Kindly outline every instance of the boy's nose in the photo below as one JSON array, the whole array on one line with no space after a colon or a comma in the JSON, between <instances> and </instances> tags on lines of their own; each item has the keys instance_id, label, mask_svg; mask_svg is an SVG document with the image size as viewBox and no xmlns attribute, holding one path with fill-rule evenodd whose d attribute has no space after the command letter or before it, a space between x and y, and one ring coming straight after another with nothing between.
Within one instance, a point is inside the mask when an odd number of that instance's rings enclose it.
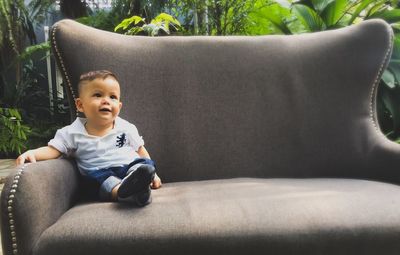
<instances>
[{"instance_id":1,"label":"boy's nose","mask_svg":"<svg viewBox=\"0 0 400 255\"><path fill-rule=\"evenodd\" d=\"M105 98L103 98L101 102L103 104L109 104L110 102Z\"/></svg>"}]
</instances>

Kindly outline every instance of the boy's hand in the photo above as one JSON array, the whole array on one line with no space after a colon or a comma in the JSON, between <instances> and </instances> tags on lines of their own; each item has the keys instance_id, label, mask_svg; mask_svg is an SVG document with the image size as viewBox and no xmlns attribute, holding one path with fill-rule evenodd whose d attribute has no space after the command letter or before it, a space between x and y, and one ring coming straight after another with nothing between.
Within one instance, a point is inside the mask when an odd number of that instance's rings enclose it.
<instances>
[{"instance_id":1,"label":"boy's hand","mask_svg":"<svg viewBox=\"0 0 400 255\"><path fill-rule=\"evenodd\" d=\"M32 163L36 162L36 158L34 152L31 150L29 150L25 152L19 156L16 160L16 165L20 165L26 163L24 162L28 160Z\"/></svg>"},{"instance_id":2,"label":"boy's hand","mask_svg":"<svg viewBox=\"0 0 400 255\"><path fill-rule=\"evenodd\" d=\"M151 184L150 185L151 188L153 189L157 189L161 187L162 185L161 179L159 178L157 174L156 174Z\"/></svg>"}]
</instances>

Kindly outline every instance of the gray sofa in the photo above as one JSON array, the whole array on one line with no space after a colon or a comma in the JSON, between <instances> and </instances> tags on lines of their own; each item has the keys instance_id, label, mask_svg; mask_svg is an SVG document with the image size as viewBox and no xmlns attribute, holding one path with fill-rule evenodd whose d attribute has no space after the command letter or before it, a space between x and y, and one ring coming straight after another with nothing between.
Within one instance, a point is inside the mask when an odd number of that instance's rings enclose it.
<instances>
[{"instance_id":1,"label":"gray sofa","mask_svg":"<svg viewBox=\"0 0 400 255\"><path fill-rule=\"evenodd\" d=\"M89 185L80 178L74 160L60 159L30 164L16 168L8 178L1 196L1 228L4 254L60 255L67 254L294 254L400 254L400 146L386 139L379 129L376 113L376 95L380 77L390 58L393 39L392 29L383 21L373 20L340 30L292 36L230 37L162 37L156 38L120 35L94 29L69 20L63 20L54 25L51 31L52 50L64 77L74 120L75 112L73 101L80 73L96 69L110 69L118 75L121 84L123 107L121 115L137 126L164 182L162 189L153 191L153 203L142 209L123 204L97 202Z\"/></svg>"}]
</instances>

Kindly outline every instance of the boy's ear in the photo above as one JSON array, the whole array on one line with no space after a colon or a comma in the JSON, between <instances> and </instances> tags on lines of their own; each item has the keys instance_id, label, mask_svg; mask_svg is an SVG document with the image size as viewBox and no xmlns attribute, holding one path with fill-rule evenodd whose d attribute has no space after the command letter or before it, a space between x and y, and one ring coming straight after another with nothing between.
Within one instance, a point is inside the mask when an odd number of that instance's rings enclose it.
<instances>
[{"instance_id":1,"label":"boy's ear","mask_svg":"<svg viewBox=\"0 0 400 255\"><path fill-rule=\"evenodd\" d=\"M83 112L83 106L82 102L80 98L76 98L75 100L75 104L77 109L79 112Z\"/></svg>"},{"instance_id":2,"label":"boy's ear","mask_svg":"<svg viewBox=\"0 0 400 255\"><path fill-rule=\"evenodd\" d=\"M119 109L123 108L122 107L122 102L119 102Z\"/></svg>"}]
</instances>

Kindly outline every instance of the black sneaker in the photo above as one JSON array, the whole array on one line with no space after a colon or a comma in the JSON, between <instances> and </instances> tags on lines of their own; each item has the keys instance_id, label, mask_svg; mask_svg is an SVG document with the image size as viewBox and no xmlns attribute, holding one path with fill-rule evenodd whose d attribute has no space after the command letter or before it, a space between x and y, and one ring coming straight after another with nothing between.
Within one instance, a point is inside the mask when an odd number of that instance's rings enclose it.
<instances>
[{"instance_id":1,"label":"black sneaker","mask_svg":"<svg viewBox=\"0 0 400 255\"><path fill-rule=\"evenodd\" d=\"M146 164L141 166L136 170L128 174L121 182L121 184L118 190L118 197L122 198L126 198L147 189L151 183L154 178L155 174L155 168L151 165Z\"/></svg>"},{"instance_id":2,"label":"black sneaker","mask_svg":"<svg viewBox=\"0 0 400 255\"><path fill-rule=\"evenodd\" d=\"M134 194L126 198L120 198L119 196L118 201L120 202L132 204L134 204L140 207L143 207L151 203L152 202L151 193L151 188L149 187L143 191L139 192L136 194Z\"/></svg>"},{"instance_id":3,"label":"black sneaker","mask_svg":"<svg viewBox=\"0 0 400 255\"><path fill-rule=\"evenodd\" d=\"M141 207L145 206L151 203L152 202L151 193L151 189L149 186L145 191L141 192L138 193L134 195L134 196L136 200L136 204Z\"/></svg>"}]
</instances>

